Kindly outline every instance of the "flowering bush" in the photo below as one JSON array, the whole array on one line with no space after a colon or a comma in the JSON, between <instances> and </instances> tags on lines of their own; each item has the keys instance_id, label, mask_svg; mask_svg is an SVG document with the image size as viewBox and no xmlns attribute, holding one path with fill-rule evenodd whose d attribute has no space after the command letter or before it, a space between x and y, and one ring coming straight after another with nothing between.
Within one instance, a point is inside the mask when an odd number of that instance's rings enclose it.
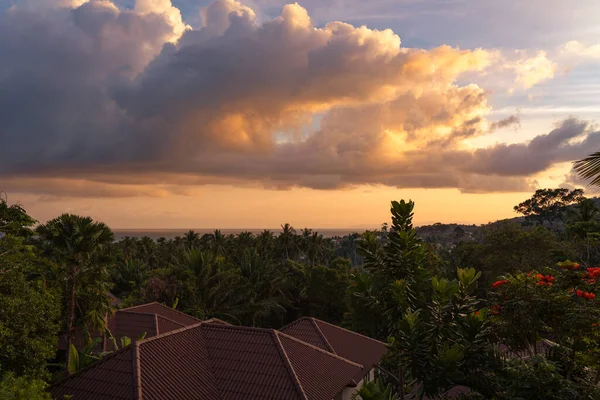
<instances>
[{"instance_id":1,"label":"flowering bush","mask_svg":"<svg viewBox=\"0 0 600 400\"><path fill-rule=\"evenodd\" d=\"M511 350L523 352L533 357L540 351L539 343L544 339L553 342L552 351L546 346L545 352L554 354L561 361L567 377L579 374L586 375L591 367L599 371L592 380L598 382L600 375L600 330L597 326L600 322L600 310L595 296L599 291L597 280L600 276L600 267L583 268L578 264L567 261L558 264L556 268L549 268L539 271L510 275L492 285L492 289L489 293L491 316L494 323L499 342L508 346Z\"/></svg>"}]
</instances>

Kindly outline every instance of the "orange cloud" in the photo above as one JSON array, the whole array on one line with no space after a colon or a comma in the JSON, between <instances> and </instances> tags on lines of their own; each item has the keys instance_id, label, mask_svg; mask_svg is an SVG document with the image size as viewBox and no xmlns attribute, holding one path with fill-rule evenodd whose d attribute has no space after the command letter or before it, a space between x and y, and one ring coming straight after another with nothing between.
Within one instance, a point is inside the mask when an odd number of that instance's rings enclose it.
<instances>
[{"instance_id":1,"label":"orange cloud","mask_svg":"<svg viewBox=\"0 0 600 400\"><path fill-rule=\"evenodd\" d=\"M250 8L232 0L216 0L203 13L203 28L191 29L182 20L180 11L168 0L138 0L133 10L122 10L106 0L37 12L16 6L0 15L0 56L10 54L0 66L0 104L7 104L0 118L0 179L17 191L54 192L64 184L66 196L164 196L199 184L214 183L285 188L300 186L329 189L365 184L382 184L391 186L456 188L469 192L525 190L534 185L528 176L582 149L566 146L562 153L543 152L533 165L507 173L504 163L488 163L498 154L529 154L528 143L509 148L469 149L464 141L505 125L486 120L490 110L485 89L476 84L458 84L460 78L495 71L510 72L523 88L553 77L555 65L542 53L517 53L508 58L494 50L463 50L446 46L429 49L402 48L400 38L392 30L376 30L335 21L316 28L306 10L297 4L286 5L279 17L261 23Z\"/></svg>"}]
</instances>

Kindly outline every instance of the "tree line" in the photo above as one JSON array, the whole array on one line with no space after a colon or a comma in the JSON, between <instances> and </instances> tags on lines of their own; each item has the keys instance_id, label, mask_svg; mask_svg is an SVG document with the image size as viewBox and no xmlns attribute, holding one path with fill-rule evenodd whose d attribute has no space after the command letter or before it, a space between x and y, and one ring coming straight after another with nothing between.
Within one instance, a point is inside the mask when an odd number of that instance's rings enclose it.
<instances>
[{"instance_id":1,"label":"tree line","mask_svg":"<svg viewBox=\"0 0 600 400\"><path fill-rule=\"evenodd\" d=\"M600 213L594 200L585 198L582 191L545 188L514 208L526 218L521 222L498 223L483 230L480 238L462 237L456 245L446 247L422 241L412 223L414 202L391 202L391 223L378 230L329 239L309 229L297 230L285 223L280 232L222 234L219 230L202 236L192 231L174 239L126 238L116 241L107 225L83 216L65 214L40 225L19 205L0 200L0 345L4 350L0 355L0 398L20 398L17 391L44 398L43 386L71 372L68 361L94 351L69 347L65 360L56 360L57 337L64 334L69 345L76 330L89 333L106 331L106 317L115 311L114 296L125 306L157 301L201 319L216 317L238 325L278 328L302 316L313 316L390 343L390 352L380 367L379 380L364 387L363 400L382 398L437 398L456 386L470 388L463 398L530 399L566 399L599 398L597 385L600 372L597 289L593 268L600 262ZM537 351L541 342L552 351ZM527 356L508 356L506 351ZM94 353L89 362L102 356Z\"/></svg>"}]
</instances>

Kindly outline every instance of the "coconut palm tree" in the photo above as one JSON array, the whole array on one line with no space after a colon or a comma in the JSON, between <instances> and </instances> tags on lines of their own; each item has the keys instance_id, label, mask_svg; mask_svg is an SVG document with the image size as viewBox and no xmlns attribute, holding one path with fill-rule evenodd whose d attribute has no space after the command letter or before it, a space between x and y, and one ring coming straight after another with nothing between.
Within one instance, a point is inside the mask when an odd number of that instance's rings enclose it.
<instances>
[{"instance_id":1,"label":"coconut palm tree","mask_svg":"<svg viewBox=\"0 0 600 400\"><path fill-rule=\"evenodd\" d=\"M574 162L573 167L574 169L580 177L587 180L591 180L588 184L595 186L600 186L600 152L596 152L583 159Z\"/></svg>"},{"instance_id":2,"label":"coconut palm tree","mask_svg":"<svg viewBox=\"0 0 600 400\"><path fill-rule=\"evenodd\" d=\"M184 234L184 241L186 249L190 249L198 245L200 240L200 235L194 231L193 230L189 230L188 232Z\"/></svg>"},{"instance_id":3,"label":"coconut palm tree","mask_svg":"<svg viewBox=\"0 0 600 400\"><path fill-rule=\"evenodd\" d=\"M296 230L288 223L286 223L280 227L282 227L282 231L279 236L278 240L283 248L286 256L286 260L290 258L289 254L291 249L295 246L295 240Z\"/></svg>"},{"instance_id":4,"label":"coconut palm tree","mask_svg":"<svg viewBox=\"0 0 600 400\"><path fill-rule=\"evenodd\" d=\"M111 249L114 238L113 232L103 223L94 221L90 218L69 214L63 214L58 217L37 228L37 233L45 254L57 264L57 274L65 284L66 310L66 318L67 360L69 360L74 330L76 310L84 310L80 300L87 299L88 308L86 312L88 319L85 325L94 329L101 329L106 319L99 316L110 309L110 300L107 295L107 282L110 282L107 266L112 263L112 253Z\"/></svg>"}]
</instances>

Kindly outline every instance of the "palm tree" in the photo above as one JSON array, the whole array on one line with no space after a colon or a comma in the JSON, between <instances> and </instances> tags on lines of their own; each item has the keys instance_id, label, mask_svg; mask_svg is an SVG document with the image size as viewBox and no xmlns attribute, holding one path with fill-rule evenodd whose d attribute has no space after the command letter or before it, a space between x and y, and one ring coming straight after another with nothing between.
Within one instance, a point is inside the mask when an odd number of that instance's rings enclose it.
<instances>
[{"instance_id":1,"label":"palm tree","mask_svg":"<svg viewBox=\"0 0 600 400\"><path fill-rule=\"evenodd\" d=\"M572 214L576 221L577 222L589 222L597 219L599 215L600 210L593 199L583 198L574 208Z\"/></svg>"},{"instance_id":2,"label":"palm tree","mask_svg":"<svg viewBox=\"0 0 600 400\"><path fill-rule=\"evenodd\" d=\"M259 252L264 259L270 258L273 252L275 245L275 237L273 233L269 230L265 230L257 236L257 248Z\"/></svg>"},{"instance_id":3,"label":"palm tree","mask_svg":"<svg viewBox=\"0 0 600 400\"><path fill-rule=\"evenodd\" d=\"M581 178L586 179L591 179L590 185L596 186L600 186L600 152L596 152L585 158L574 162L573 168Z\"/></svg>"},{"instance_id":4,"label":"palm tree","mask_svg":"<svg viewBox=\"0 0 600 400\"><path fill-rule=\"evenodd\" d=\"M283 248L285 252L286 259L289 259L289 250L294 246L294 242L296 231L289 223L286 223L280 227L282 227L282 231L277 240L280 241Z\"/></svg>"},{"instance_id":5,"label":"palm tree","mask_svg":"<svg viewBox=\"0 0 600 400\"><path fill-rule=\"evenodd\" d=\"M204 319L212 317L231 317L233 311L239 307L242 301L237 301L241 295L239 288L239 275L225 263L222 257L211 251L201 251L197 249L192 249L184 253L175 273L187 274L189 281L194 283L194 306L198 308L195 313L199 318Z\"/></svg>"},{"instance_id":6,"label":"palm tree","mask_svg":"<svg viewBox=\"0 0 600 400\"><path fill-rule=\"evenodd\" d=\"M211 246L214 256L222 256L225 254L226 250L227 237L219 230L215 230L211 237Z\"/></svg>"},{"instance_id":7,"label":"palm tree","mask_svg":"<svg viewBox=\"0 0 600 400\"><path fill-rule=\"evenodd\" d=\"M324 254L325 247L324 244L323 236L316 232L312 232L307 241L307 245L306 250L309 262L312 267L314 267L315 263L318 258Z\"/></svg>"},{"instance_id":8,"label":"palm tree","mask_svg":"<svg viewBox=\"0 0 600 400\"><path fill-rule=\"evenodd\" d=\"M79 300L87 296L92 299L89 303L95 308L87 311L92 320L88 325L98 329L106 318L99 318L95 310L99 308L109 308L110 301L106 291L109 274L105 266L112 261L111 246L114 240L113 232L104 223L94 222L91 218L68 214L63 214L36 229L45 253L51 259L56 262L58 274L65 283L66 311L67 360L70 359L71 346L73 339L76 307L80 306Z\"/></svg>"},{"instance_id":9,"label":"palm tree","mask_svg":"<svg viewBox=\"0 0 600 400\"><path fill-rule=\"evenodd\" d=\"M198 245L200 239L200 235L194 231L192 230L191 230L184 234L184 238L185 246L188 250L189 249Z\"/></svg>"}]
</instances>

